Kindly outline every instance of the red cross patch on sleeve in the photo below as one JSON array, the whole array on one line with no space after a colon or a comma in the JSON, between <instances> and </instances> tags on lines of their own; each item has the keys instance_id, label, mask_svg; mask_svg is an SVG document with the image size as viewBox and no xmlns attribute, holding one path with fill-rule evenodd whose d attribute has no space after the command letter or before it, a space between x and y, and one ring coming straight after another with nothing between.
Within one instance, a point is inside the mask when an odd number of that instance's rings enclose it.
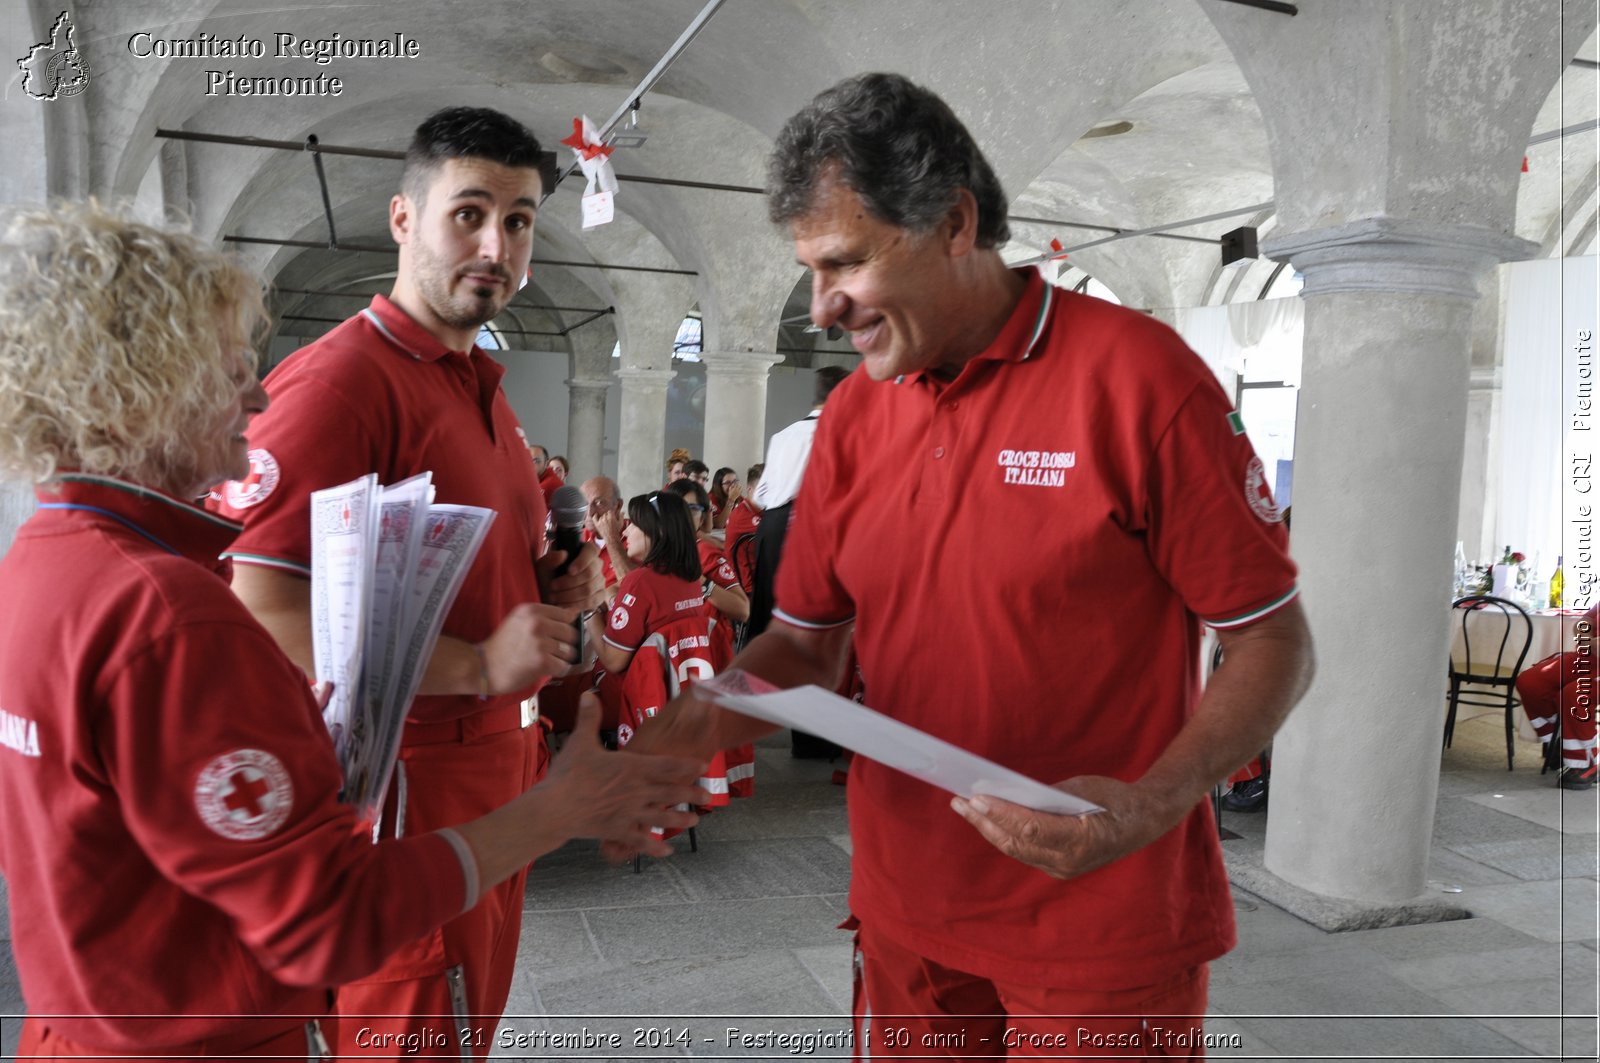
<instances>
[{"instance_id":1,"label":"red cross patch on sleeve","mask_svg":"<svg viewBox=\"0 0 1600 1063\"><path fill-rule=\"evenodd\" d=\"M269 753L252 749L240 749L214 758L201 772L195 785L195 805L202 822L214 832L230 840L251 841L270 836L285 823L293 807L293 784L280 759Z\"/></svg>"}]
</instances>

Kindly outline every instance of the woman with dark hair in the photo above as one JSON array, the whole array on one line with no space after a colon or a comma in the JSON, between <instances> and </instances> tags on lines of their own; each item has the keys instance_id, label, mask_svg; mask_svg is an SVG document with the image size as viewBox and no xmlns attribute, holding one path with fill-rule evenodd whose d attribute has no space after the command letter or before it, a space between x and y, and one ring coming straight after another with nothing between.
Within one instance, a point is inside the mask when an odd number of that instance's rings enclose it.
<instances>
[{"instance_id":1,"label":"woman with dark hair","mask_svg":"<svg viewBox=\"0 0 1600 1063\"><path fill-rule=\"evenodd\" d=\"M665 490L632 497L627 506L629 523L622 533L627 558L637 566L622 577L598 649L599 659L608 673L619 677L627 670L635 652L649 635L678 620L703 615L704 596L700 584L701 569L693 522L683 497Z\"/></svg>"},{"instance_id":2,"label":"woman with dark hair","mask_svg":"<svg viewBox=\"0 0 1600 1063\"><path fill-rule=\"evenodd\" d=\"M619 711L618 742L625 745L641 721L660 712L687 682L711 677L732 658L731 638L707 611L700 583L700 561L689 510L682 495L665 490L631 498L628 505L629 524L623 534L628 559L638 566L622 577L597 650L606 675L600 681L601 699ZM711 798L701 809L727 805L730 795L748 796L753 785L753 748L745 746L715 754L699 783Z\"/></svg>"},{"instance_id":3,"label":"woman with dark hair","mask_svg":"<svg viewBox=\"0 0 1600 1063\"><path fill-rule=\"evenodd\" d=\"M728 467L721 467L713 475L709 486L710 510L713 529L719 530L725 527L726 519L732 507L741 495L741 485L736 471Z\"/></svg>"},{"instance_id":4,"label":"woman with dark hair","mask_svg":"<svg viewBox=\"0 0 1600 1063\"><path fill-rule=\"evenodd\" d=\"M669 485L668 491L682 496L695 523L698 555L709 606L726 621L743 623L748 619L750 611L749 600L732 566L712 533L709 496L705 489L691 480L684 479Z\"/></svg>"}]
</instances>

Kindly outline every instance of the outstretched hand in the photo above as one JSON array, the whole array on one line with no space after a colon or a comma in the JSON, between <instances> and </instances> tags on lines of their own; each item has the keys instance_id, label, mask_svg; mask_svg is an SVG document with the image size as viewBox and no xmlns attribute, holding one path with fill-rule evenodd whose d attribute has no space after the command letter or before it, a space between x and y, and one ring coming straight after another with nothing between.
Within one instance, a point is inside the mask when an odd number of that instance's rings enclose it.
<instances>
[{"instance_id":1,"label":"outstretched hand","mask_svg":"<svg viewBox=\"0 0 1600 1063\"><path fill-rule=\"evenodd\" d=\"M1135 785L1101 776L1078 776L1055 787L1103 807L1102 812L1079 816L1042 812L991 796L955 797L950 806L1001 852L1057 878L1067 879L1095 870L1146 846L1176 825L1188 808L1174 810L1171 801L1154 801Z\"/></svg>"},{"instance_id":2,"label":"outstretched hand","mask_svg":"<svg viewBox=\"0 0 1600 1063\"><path fill-rule=\"evenodd\" d=\"M695 784L707 768L706 762L684 757L630 754L607 751L599 741L600 702L593 693L585 693L581 699L574 728L541 786L561 795L562 814L570 817L568 836L596 838L605 843L608 856L613 848L625 849L629 857L640 851L656 857L669 856L673 848L651 828L687 829L699 821L694 812L677 810L674 806L710 804L711 796Z\"/></svg>"}]
</instances>

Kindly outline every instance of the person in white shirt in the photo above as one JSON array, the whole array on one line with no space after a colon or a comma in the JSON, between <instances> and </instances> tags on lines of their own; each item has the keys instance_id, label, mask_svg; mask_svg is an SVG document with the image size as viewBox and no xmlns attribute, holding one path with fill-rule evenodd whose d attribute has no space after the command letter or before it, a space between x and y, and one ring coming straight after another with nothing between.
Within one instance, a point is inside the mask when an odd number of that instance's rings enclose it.
<instances>
[{"instance_id":1,"label":"person in white shirt","mask_svg":"<svg viewBox=\"0 0 1600 1063\"><path fill-rule=\"evenodd\" d=\"M814 406L805 417L775 434L768 446L765 469L753 497L756 506L765 512L792 502L797 495L808 458L816 425L828 395L848 374L848 370L837 366L827 366L817 371L815 379Z\"/></svg>"}]
</instances>

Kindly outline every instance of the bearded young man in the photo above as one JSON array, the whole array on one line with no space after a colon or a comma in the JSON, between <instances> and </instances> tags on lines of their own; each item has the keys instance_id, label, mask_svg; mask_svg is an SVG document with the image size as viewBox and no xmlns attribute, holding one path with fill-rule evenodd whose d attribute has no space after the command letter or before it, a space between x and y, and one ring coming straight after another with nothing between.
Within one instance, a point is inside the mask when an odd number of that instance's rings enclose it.
<instances>
[{"instance_id":1,"label":"bearded young man","mask_svg":"<svg viewBox=\"0 0 1600 1063\"><path fill-rule=\"evenodd\" d=\"M411 834L496 806L538 779L548 759L540 726L526 726L520 703L574 661L574 618L599 601L599 564L590 547L560 579L552 575L561 554L544 555L545 503L526 438L499 385L504 370L473 343L480 328L508 305L529 265L542 186L540 144L521 123L490 109L450 108L430 116L417 130L388 219L400 256L393 291L282 363L265 379L272 406L252 426L251 478L223 489L222 510L246 526L231 550L236 593L297 663L311 672L309 493L374 472L387 484L430 470L439 502L484 506L499 514L449 616L405 728L396 783L385 816L386 828ZM375 975L339 989L334 1044L336 1056L393 1055L394 1044L424 1045L444 1054L487 1053L508 994L520 928L525 871L508 880L462 916L397 956Z\"/></svg>"}]
</instances>

